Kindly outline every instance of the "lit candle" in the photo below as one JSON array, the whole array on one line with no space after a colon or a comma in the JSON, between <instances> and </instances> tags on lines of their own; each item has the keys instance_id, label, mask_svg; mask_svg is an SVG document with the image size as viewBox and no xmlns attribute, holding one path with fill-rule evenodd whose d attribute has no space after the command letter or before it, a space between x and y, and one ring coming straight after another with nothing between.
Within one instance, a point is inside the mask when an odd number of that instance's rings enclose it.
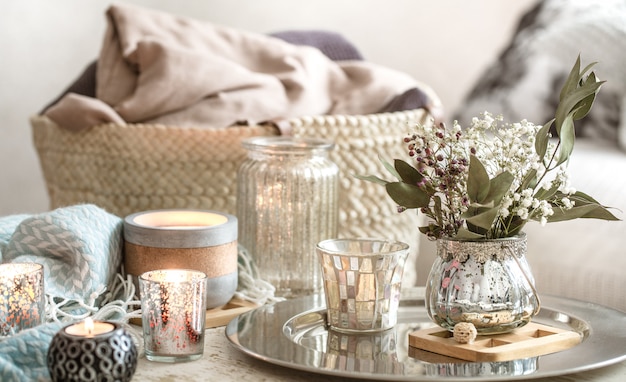
<instances>
[{"instance_id":1,"label":"lit candle","mask_svg":"<svg viewBox=\"0 0 626 382\"><path fill-rule=\"evenodd\" d=\"M204 338L206 307L207 278L204 273L192 270L169 269L171 270L158 270L146 272L139 277L145 355L148 360L163 362L181 362L195 360L202 356L204 349Z\"/></svg>"},{"instance_id":2,"label":"lit candle","mask_svg":"<svg viewBox=\"0 0 626 382\"><path fill-rule=\"evenodd\" d=\"M163 269L192 269L206 274L208 278L207 309L213 308L227 304L235 293L238 285L237 261L238 253L237 239L238 229L236 216L209 210L173 209L137 212L124 218L124 267L128 274L138 277L145 272Z\"/></svg>"},{"instance_id":3,"label":"lit candle","mask_svg":"<svg viewBox=\"0 0 626 382\"><path fill-rule=\"evenodd\" d=\"M6 263L0 265L0 335L5 336L12 335L22 330L34 327L43 323L45 318L45 302L43 268L42 264L32 263Z\"/></svg>"},{"instance_id":4,"label":"lit candle","mask_svg":"<svg viewBox=\"0 0 626 382\"><path fill-rule=\"evenodd\" d=\"M157 210L155 211L149 211L134 215L133 221L139 225L156 228L175 229L193 229L211 227L222 225L228 222L228 216L211 211L191 210Z\"/></svg>"},{"instance_id":5,"label":"lit candle","mask_svg":"<svg viewBox=\"0 0 626 382\"><path fill-rule=\"evenodd\" d=\"M130 334L125 330L121 324L97 321L88 318L81 322L69 325L57 332L51 341L47 356L47 364L51 379L55 382L71 380L105 380L130 381L136 369L138 352Z\"/></svg>"},{"instance_id":6,"label":"lit candle","mask_svg":"<svg viewBox=\"0 0 626 382\"><path fill-rule=\"evenodd\" d=\"M65 333L76 336L84 336L90 338L99 335L111 332L115 329L115 325L105 322L99 322L101 321L94 322L92 318L88 317L83 322L72 325L65 328Z\"/></svg>"}]
</instances>

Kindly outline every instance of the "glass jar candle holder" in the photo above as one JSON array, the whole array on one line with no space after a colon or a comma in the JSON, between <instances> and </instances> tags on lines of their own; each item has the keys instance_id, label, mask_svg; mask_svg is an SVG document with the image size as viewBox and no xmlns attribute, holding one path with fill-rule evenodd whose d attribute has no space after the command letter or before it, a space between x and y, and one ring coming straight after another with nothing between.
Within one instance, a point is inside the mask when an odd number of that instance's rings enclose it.
<instances>
[{"instance_id":1,"label":"glass jar candle holder","mask_svg":"<svg viewBox=\"0 0 626 382\"><path fill-rule=\"evenodd\" d=\"M44 323L45 315L44 271L42 264L32 263L6 263L0 265L0 336L7 336L15 334L22 330L34 327Z\"/></svg>"},{"instance_id":2,"label":"glass jar candle holder","mask_svg":"<svg viewBox=\"0 0 626 382\"><path fill-rule=\"evenodd\" d=\"M204 338L206 311L207 276L202 272L191 270L169 269L167 270L158 270L146 272L139 277L145 355L148 360L152 361L173 363L190 361L198 359L204 354Z\"/></svg>"},{"instance_id":3,"label":"glass jar candle holder","mask_svg":"<svg viewBox=\"0 0 626 382\"><path fill-rule=\"evenodd\" d=\"M322 288L321 274L315 251L315 244L321 240L336 237L338 220L338 167L327 157L333 144L323 140L284 137L257 137L242 141L248 156L238 170L237 199L237 215L239 222L239 241L251 254L259 271L260 277L268 281L275 287L277 296L291 298L321 292Z\"/></svg>"},{"instance_id":4,"label":"glass jar candle holder","mask_svg":"<svg viewBox=\"0 0 626 382\"><path fill-rule=\"evenodd\" d=\"M237 218L232 215L210 210L176 209L164 209L139 212L125 217L124 223L125 254L124 259L125 271L136 278L145 272L162 269L194 269L208 276L207 309L223 306L231 300L238 286L238 273Z\"/></svg>"}]
</instances>

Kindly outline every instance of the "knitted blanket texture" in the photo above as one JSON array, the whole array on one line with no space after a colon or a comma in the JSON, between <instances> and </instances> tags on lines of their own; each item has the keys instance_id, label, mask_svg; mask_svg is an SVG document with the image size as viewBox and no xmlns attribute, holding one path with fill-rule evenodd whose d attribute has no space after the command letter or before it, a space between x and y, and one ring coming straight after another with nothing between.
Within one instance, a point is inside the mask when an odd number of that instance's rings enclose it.
<instances>
[{"instance_id":1,"label":"knitted blanket texture","mask_svg":"<svg viewBox=\"0 0 626 382\"><path fill-rule=\"evenodd\" d=\"M47 301L45 324L22 331L12 336L0 338L0 381L45 381L50 379L46 362L48 348L54 334L65 325L98 312L105 303L119 296L111 296L109 288L115 284L122 258L122 220L93 205L77 205L35 215L16 215L0 218L0 260L4 263L36 262L44 266L44 285ZM118 320L122 318L117 310L111 310L104 319Z\"/></svg>"},{"instance_id":2,"label":"knitted blanket texture","mask_svg":"<svg viewBox=\"0 0 626 382\"><path fill-rule=\"evenodd\" d=\"M141 318L140 302L136 297L134 284L129 275L124 275L121 269L123 250L123 220L94 205L86 204L62 208L36 215L14 215L0 218L0 262L5 263L33 262L42 264L44 269L44 285L46 296L46 323L7 337L0 337L0 381L50 381L46 358L50 342L55 334L64 326L90 316L97 320L115 321L126 323L131 318ZM250 255L242 246L238 247L238 288L235 296L261 305L282 299L274 296L275 288L268 282L260 278ZM140 355L143 350L139 331L129 326L128 330L134 336Z\"/></svg>"}]
</instances>

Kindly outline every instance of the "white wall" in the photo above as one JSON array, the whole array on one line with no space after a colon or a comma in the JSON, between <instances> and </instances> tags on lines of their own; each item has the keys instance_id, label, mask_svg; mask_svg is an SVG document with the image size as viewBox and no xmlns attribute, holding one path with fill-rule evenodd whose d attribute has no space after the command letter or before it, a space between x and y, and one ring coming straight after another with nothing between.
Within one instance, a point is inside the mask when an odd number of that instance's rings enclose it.
<instances>
[{"instance_id":1,"label":"white wall","mask_svg":"<svg viewBox=\"0 0 626 382\"><path fill-rule=\"evenodd\" d=\"M277 0L133 0L127 2L151 7L216 23L260 33L289 29L315 28L337 31L353 42L368 60L406 72L434 88L449 111L459 105L468 88L489 62L494 59L508 40L521 12L532 6L536 0L503 1L499 0L319 0L311 1ZM89 61L97 57L105 26L104 12L111 2L102 0L4 0L0 16L0 216L15 213L46 211L48 201L37 157L31 142L29 118L74 80Z\"/></svg>"}]
</instances>

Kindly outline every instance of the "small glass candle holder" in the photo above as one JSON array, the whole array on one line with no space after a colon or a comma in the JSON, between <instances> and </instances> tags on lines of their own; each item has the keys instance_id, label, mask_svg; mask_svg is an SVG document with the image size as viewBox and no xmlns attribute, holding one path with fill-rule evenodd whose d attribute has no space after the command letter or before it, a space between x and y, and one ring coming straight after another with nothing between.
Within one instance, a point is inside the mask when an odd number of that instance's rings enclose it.
<instances>
[{"instance_id":1,"label":"small glass candle holder","mask_svg":"<svg viewBox=\"0 0 626 382\"><path fill-rule=\"evenodd\" d=\"M6 263L0 265L0 336L7 336L15 334L22 330L34 327L45 322L45 302L43 265L35 263Z\"/></svg>"},{"instance_id":2,"label":"small glass candle holder","mask_svg":"<svg viewBox=\"0 0 626 382\"><path fill-rule=\"evenodd\" d=\"M320 242L316 247L321 265L327 309L328 324L333 330L350 332L361 331L380 331L392 328L397 322L397 314L399 303L402 278L409 247L406 243L395 241L372 239L331 239Z\"/></svg>"},{"instance_id":3,"label":"small glass candle holder","mask_svg":"<svg viewBox=\"0 0 626 382\"><path fill-rule=\"evenodd\" d=\"M204 336L206 313L206 303L207 277L204 273L192 270L170 269L144 272L139 278L142 314L142 323L146 358L151 361L176 363L195 360L200 358L204 351Z\"/></svg>"},{"instance_id":4,"label":"small glass candle holder","mask_svg":"<svg viewBox=\"0 0 626 382\"><path fill-rule=\"evenodd\" d=\"M120 323L94 321L89 317L85 321L69 325L65 327L55 334L50 344L47 355L47 364L51 379L55 382L68 381L116 381L125 382L130 381L136 370L138 358L138 351L130 335Z\"/></svg>"}]
</instances>

